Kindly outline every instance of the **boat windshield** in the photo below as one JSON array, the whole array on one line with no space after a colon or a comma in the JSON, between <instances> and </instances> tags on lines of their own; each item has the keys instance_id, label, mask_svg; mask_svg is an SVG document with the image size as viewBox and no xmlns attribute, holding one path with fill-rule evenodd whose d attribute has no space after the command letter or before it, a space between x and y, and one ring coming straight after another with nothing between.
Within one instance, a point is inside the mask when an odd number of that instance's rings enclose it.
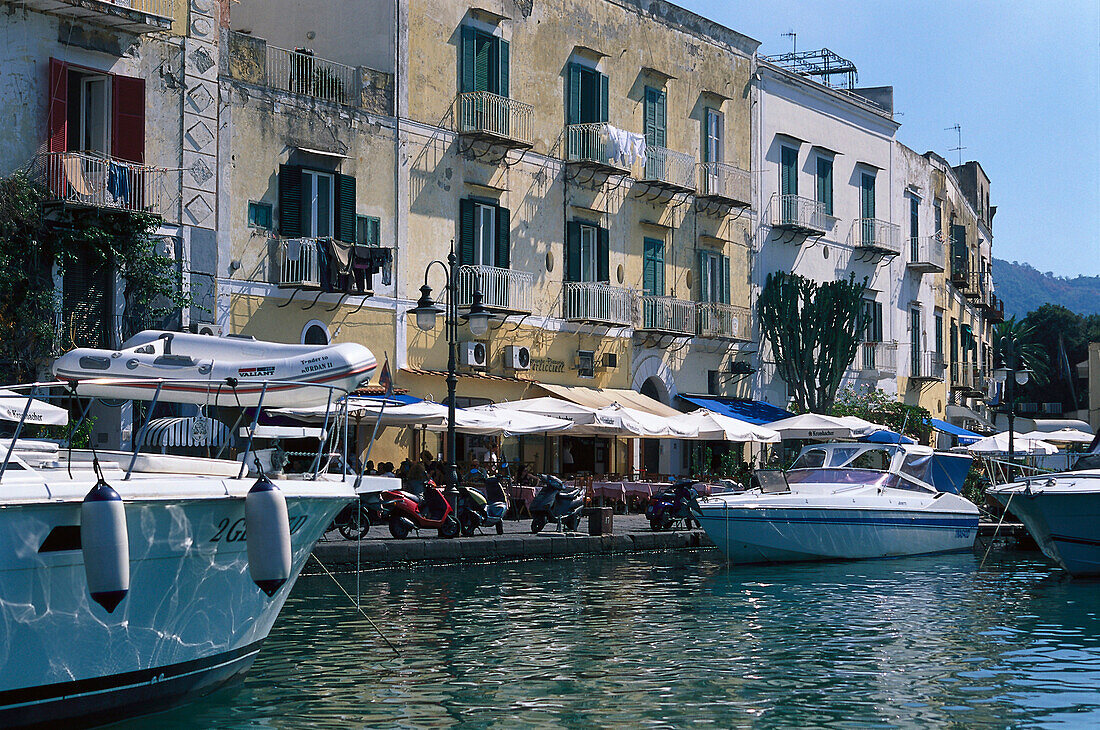
<instances>
[{"instance_id":1,"label":"boat windshield","mask_svg":"<svg viewBox=\"0 0 1100 730\"><path fill-rule=\"evenodd\" d=\"M820 468L816 469L793 469L786 474L789 484L815 483L863 485L867 486L896 487L899 480L897 475L874 470L845 468L841 469L829 468Z\"/></svg>"}]
</instances>

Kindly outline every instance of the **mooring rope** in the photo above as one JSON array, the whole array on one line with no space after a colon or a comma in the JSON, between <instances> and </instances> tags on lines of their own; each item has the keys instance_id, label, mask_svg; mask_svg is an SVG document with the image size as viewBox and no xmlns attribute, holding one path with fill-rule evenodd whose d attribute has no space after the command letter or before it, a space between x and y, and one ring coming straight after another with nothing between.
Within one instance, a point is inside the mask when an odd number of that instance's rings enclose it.
<instances>
[{"instance_id":1,"label":"mooring rope","mask_svg":"<svg viewBox=\"0 0 1100 730\"><path fill-rule=\"evenodd\" d=\"M333 573L319 560L315 554L311 552L311 556L328 576L332 579L357 610L368 622L396 655L401 656L400 652L385 635L359 605L356 605L356 601L342 585Z\"/></svg>"}]
</instances>

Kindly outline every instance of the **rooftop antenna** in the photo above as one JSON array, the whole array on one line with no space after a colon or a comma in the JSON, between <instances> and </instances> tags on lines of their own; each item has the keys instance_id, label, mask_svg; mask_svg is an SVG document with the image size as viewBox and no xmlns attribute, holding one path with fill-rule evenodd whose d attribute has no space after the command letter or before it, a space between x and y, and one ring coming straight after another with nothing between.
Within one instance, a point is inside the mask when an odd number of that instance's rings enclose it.
<instances>
[{"instance_id":1,"label":"rooftop antenna","mask_svg":"<svg viewBox=\"0 0 1100 730\"><path fill-rule=\"evenodd\" d=\"M958 151L959 165L962 166L962 151L968 148L961 145L961 127L957 122L954 126L945 128L945 131L955 131L957 134L957 145L955 148L951 148L947 151Z\"/></svg>"},{"instance_id":2,"label":"rooftop antenna","mask_svg":"<svg viewBox=\"0 0 1100 730\"><path fill-rule=\"evenodd\" d=\"M781 34L782 37L790 37L792 41L792 53L797 53L797 33L792 29L785 33Z\"/></svg>"}]
</instances>

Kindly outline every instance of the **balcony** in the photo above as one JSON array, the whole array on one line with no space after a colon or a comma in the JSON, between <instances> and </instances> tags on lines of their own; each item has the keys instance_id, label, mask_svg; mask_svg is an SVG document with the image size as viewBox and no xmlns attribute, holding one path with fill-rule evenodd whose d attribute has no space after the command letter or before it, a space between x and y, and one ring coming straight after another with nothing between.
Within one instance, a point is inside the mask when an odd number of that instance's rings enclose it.
<instances>
[{"instance_id":1,"label":"balcony","mask_svg":"<svg viewBox=\"0 0 1100 730\"><path fill-rule=\"evenodd\" d=\"M589 169L595 173L610 175L629 175L630 169L616 156L605 123L586 123L570 125L565 128L566 161L568 165Z\"/></svg>"},{"instance_id":2,"label":"balcony","mask_svg":"<svg viewBox=\"0 0 1100 730\"><path fill-rule=\"evenodd\" d=\"M900 230L900 226L875 218L858 218L853 221L849 239L857 254L861 254L878 259L900 255L902 251Z\"/></svg>"},{"instance_id":3,"label":"balcony","mask_svg":"<svg viewBox=\"0 0 1100 730\"><path fill-rule=\"evenodd\" d=\"M966 297L984 309L988 306L989 298L992 293L992 278L988 273L972 272L971 271L968 284L964 292Z\"/></svg>"},{"instance_id":4,"label":"balcony","mask_svg":"<svg viewBox=\"0 0 1100 730\"><path fill-rule=\"evenodd\" d=\"M457 135L509 149L529 149L532 145L531 123L533 107L519 101L487 92L461 93L458 98L455 118Z\"/></svg>"},{"instance_id":5,"label":"balcony","mask_svg":"<svg viewBox=\"0 0 1100 730\"><path fill-rule=\"evenodd\" d=\"M1004 309L1004 301L991 293L988 303L985 308L986 316L989 322L993 324L1004 322L1005 318Z\"/></svg>"},{"instance_id":6,"label":"balcony","mask_svg":"<svg viewBox=\"0 0 1100 730\"><path fill-rule=\"evenodd\" d=\"M650 144L646 149L646 161L639 183L651 189L656 189L671 193L694 193L696 183L695 158L690 155Z\"/></svg>"},{"instance_id":7,"label":"balcony","mask_svg":"<svg viewBox=\"0 0 1100 730\"><path fill-rule=\"evenodd\" d=\"M751 206L751 182L749 172L728 163L712 162L698 165L699 174L697 204L705 212L711 205L720 210L735 207L746 208Z\"/></svg>"},{"instance_id":8,"label":"balcony","mask_svg":"<svg viewBox=\"0 0 1100 730\"><path fill-rule=\"evenodd\" d=\"M696 327L695 303L670 297L644 295L639 297L640 309L636 330L664 335L683 336L694 336Z\"/></svg>"},{"instance_id":9,"label":"balcony","mask_svg":"<svg viewBox=\"0 0 1100 730\"><path fill-rule=\"evenodd\" d=\"M827 216L824 203L812 199L789 194L785 195L773 194L770 205L771 213L771 224L773 228L807 236L819 236L824 235L828 228Z\"/></svg>"},{"instance_id":10,"label":"balcony","mask_svg":"<svg viewBox=\"0 0 1100 730\"><path fill-rule=\"evenodd\" d=\"M944 378L945 365L942 353L931 351L913 351L910 358L910 379L925 382L942 382Z\"/></svg>"},{"instance_id":11,"label":"balcony","mask_svg":"<svg viewBox=\"0 0 1100 730\"><path fill-rule=\"evenodd\" d=\"M23 0L22 6L65 18L75 19L95 25L135 34L143 34L170 30L172 26L173 9L174 0Z\"/></svg>"},{"instance_id":12,"label":"balcony","mask_svg":"<svg viewBox=\"0 0 1100 730\"><path fill-rule=\"evenodd\" d=\"M321 263L324 250L328 243L323 239L297 238L299 239L283 239L278 242L278 287L317 289L322 288Z\"/></svg>"},{"instance_id":13,"label":"balcony","mask_svg":"<svg viewBox=\"0 0 1100 730\"><path fill-rule=\"evenodd\" d=\"M630 326L633 322L633 291L598 282L568 282L563 285L562 300L563 318L570 321L621 326Z\"/></svg>"},{"instance_id":14,"label":"balcony","mask_svg":"<svg viewBox=\"0 0 1100 730\"><path fill-rule=\"evenodd\" d=\"M466 265L459 268L457 281L458 307L467 307L472 304L475 288L481 292L483 306L497 311L513 313L532 313L532 294L534 287L534 273L481 265Z\"/></svg>"},{"instance_id":15,"label":"balcony","mask_svg":"<svg viewBox=\"0 0 1100 730\"><path fill-rule=\"evenodd\" d=\"M697 328L698 337L738 341L751 341L751 329L750 310L746 307L714 302L700 302L696 304Z\"/></svg>"},{"instance_id":16,"label":"balcony","mask_svg":"<svg viewBox=\"0 0 1100 730\"><path fill-rule=\"evenodd\" d=\"M864 375L873 374L884 375L896 373L896 364L897 342L862 342L859 346L855 362L858 370Z\"/></svg>"},{"instance_id":17,"label":"balcony","mask_svg":"<svg viewBox=\"0 0 1100 730\"><path fill-rule=\"evenodd\" d=\"M961 257L952 257L949 278L951 283L960 291L965 291L969 288L970 276L970 272L966 260Z\"/></svg>"},{"instance_id":18,"label":"balcony","mask_svg":"<svg viewBox=\"0 0 1100 730\"><path fill-rule=\"evenodd\" d=\"M266 45L266 79L269 87L342 105L353 105L359 102L360 94L358 69L316 57L312 54Z\"/></svg>"},{"instance_id":19,"label":"balcony","mask_svg":"<svg viewBox=\"0 0 1100 730\"><path fill-rule=\"evenodd\" d=\"M968 362L953 362L951 366L951 386L953 391L958 391L965 397L985 396L985 379L981 374L980 369Z\"/></svg>"},{"instance_id":20,"label":"balcony","mask_svg":"<svg viewBox=\"0 0 1100 730\"><path fill-rule=\"evenodd\" d=\"M906 266L912 271L920 273L943 273L946 259L946 246L941 236L935 234L927 236L912 236L909 240L909 258Z\"/></svg>"},{"instance_id":21,"label":"balcony","mask_svg":"<svg viewBox=\"0 0 1100 730\"><path fill-rule=\"evenodd\" d=\"M168 170L120 160L95 153L77 152L57 152L38 155L32 168L35 179L46 191L46 202L63 204L72 207L110 210L166 216L168 203L173 199L171 188L173 181Z\"/></svg>"}]
</instances>

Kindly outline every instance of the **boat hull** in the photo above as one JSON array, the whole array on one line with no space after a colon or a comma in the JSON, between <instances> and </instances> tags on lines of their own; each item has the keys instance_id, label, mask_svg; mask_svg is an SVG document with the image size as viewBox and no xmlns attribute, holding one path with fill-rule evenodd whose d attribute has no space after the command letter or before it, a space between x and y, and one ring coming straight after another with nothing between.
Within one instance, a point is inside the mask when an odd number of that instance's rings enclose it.
<instances>
[{"instance_id":1,"label":"boat hull","mask_svg":"<svg viewBox=\"0 0 1100 730\"><path fill-rule=\"evenodd\" d=\"M269 599L256 585L249 574L243 498L238 494L214 498L126 500L126 517L130 550L130 590L111 614L89 597L78 531L74 542L72 526L79 525L79 502L17 504L0 507L0 704L0 727L85 726L165 709L240 679L248 671L316 541L338 510L349 500L344 496L305 497L287 494L292 540L292 577Z\"/></svg>"},{"instance_id":2,"label":"boat hull","mask_svg":"<svg viewBox=\"0 0 1100 730\"><path fill-rule=\"evenodd\" d=\"M913 512L902 510L767 507L726 507L715 505L701 508L701 522L708 535L732 563L759 563L863 559L953 552L971 549L977 533L978 518L976 513Z\"/></svg>"},{"instance_id":3,"label":"boat hull","mask_svg":"<svg viewBox=\"0 0 1100 730\"><path fill-rule=\"evenodd\" d=\"M989 492L999 501L1019 517L1045 555L1074 576L1100 576L1100 492L1094 490L1054 491L1034 488L1028 491Z\"/></svg>"}]
</instances>

